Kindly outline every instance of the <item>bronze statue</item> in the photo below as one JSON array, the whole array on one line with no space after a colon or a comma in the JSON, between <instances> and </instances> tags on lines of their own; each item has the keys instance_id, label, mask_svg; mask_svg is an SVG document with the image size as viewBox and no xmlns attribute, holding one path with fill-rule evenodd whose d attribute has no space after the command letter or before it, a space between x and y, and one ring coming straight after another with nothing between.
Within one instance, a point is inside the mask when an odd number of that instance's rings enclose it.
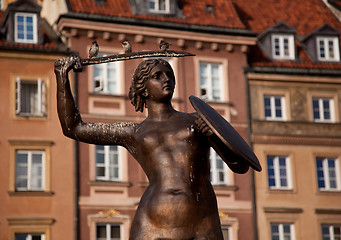
<instances>
[{"instance_id":1,"label":"bronze statue","mask_svg":"<svg viewBox=\"0 0 341 240\"><path fill-rule=\"evenodd\" d=\"M172 106L171 101L175 86L175 78L171 66L165 61L161 59L144 60L135 70L129 94L132 103L137 111L142 111L146 108L148 112L147 118L140 123L131 123L127 122L110 124L98 123L84 123L75 104L70 88L68 73L79 60L74 56L67 58L56 61L55 68L57 83L57 93L58 113L64 134L73 139L88 143L102 145L120 145L126 148L136 159L148 177L149 185L142 197L131 226L130 236L131 240L141 239L146 240L167 239L171 240L190 239L209 239L216 240L223 239L215 194L210 181L210 174L209 153L210 143L220 149L223 144L207 124L197 113L185 113L176 111ZM247 171L250 164L246 161L238 159L233 151L229 150L225 154L232 156L234 160L230 162L227 156L223 157L224 161L236 172L243 173ZM224 150L219 152L224 155Z\"/></svg>"}]
</instances>

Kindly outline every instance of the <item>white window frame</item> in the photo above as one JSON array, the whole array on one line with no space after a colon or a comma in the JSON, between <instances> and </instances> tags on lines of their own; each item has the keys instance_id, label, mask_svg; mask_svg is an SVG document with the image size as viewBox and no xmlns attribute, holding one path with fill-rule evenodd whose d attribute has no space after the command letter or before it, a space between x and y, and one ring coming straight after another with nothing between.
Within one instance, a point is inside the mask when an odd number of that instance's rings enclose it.
<instances>
[{"instance_id":1,"label":"white window frame","mask_svg":"<svg viewBox=\"0 0 341 240\"><path fill-rule=\"evenodd\" d=\"M264 113L264 118L267 120L278 120L276 121L286 120L286 115L285 96L277 95L272 95L266 94L264 95L263 96L263 101ZM275 102L276 98L280 98L281 106L280 106L282 114L282 116L281 117L277 117L276 114L276 109ZM265 102L265 98L268 97L270 98L270 106L271 116L265 116L266 115Z\"/></svg>"},{"instance_id":2,"label":"white window frame","mask_svg":"<svg viewBox=\"0 0 341 240\"><path fill-rule=\"evenodd\" d=\"M318 187L320 191L340 191L341 189L340 163L338 158L321 157L317 157L316 160L316 162L318 158L323 159L322 162L322 166L324 177L324 183L325 187L323 188ZM330 183L330 173L328 164L328 160L332 160L330 159L334 160L335 164L335 174L336 188L331 188Z\"/></svg>"},{"instance_id":3,"label":"white window frame","mask_svg":"<svg viewBox=\"0 0 341 240\"><path fill-rule=\"evenodd\" d=\"M37 14L31 13L20 12L16 12L15 15L15 25L14 29L15 37L15 42L22 43L37 43L38 36L37 21ZM27 39L26 37L26 33L27 27L25 23L24 27L24 39L18 38L18 26L17 17L19 16L23 16L24 18L28 17L32 17L33 31L33 39Z\"/></svg>"},{"instance_id":4,"label":"white window frame","mask_svg":"<svg viewBox=\"0 0 341 240\"><path fill-rule=\"evenodd\" d=\"M339 45L339 38L337 37L322 37L322 36L316 38L317 54L318 60L321 61L338 61L340 60ZM324 45L324 53L325 57L321 56L321 46L320 42L322 41ZM333 48L332 53L334 57L330 57L331 51L329 48L329 42L332 42L333 44Z\"/></svg>"},{"instance_id":5,"label":"white window frame","mask_svg":"<svg viewBox=\"0 0 341 240\"><path fill-rule=\"evenodd\" d=\"M283 60L291 60L295 59L295 48L294 37L293 35L283 34L274 34L271 36L272 48L272 55L274 59ZM275 40L278 39L279 43L279 55L276 55L276 49ZM287 47L288 55L285 54L285 46L284 41L287 40L288 40L288 45Z\"/></svg>"},{"instance_id":6,"label":"white window frame","mask_svg":"<svg viewBox=\"0 0 341 240\"><path fill-rule=\"evenodd\" d=\"M316 122L335 122L335 112L334 99L329 97L317 97L313 96L311 100L312 103L313 119ZM323 115L325 108L324 110L323 102L324 100L328 100L329 101L329 105L330 119L325 119L324 114ZM318 100L319 108L318 106L319 114L319 118L317 119L315 119L314 114L314 106L313 102L314 100Z\"/></svg>"},{"instance_id":7,"label":"white window frame","mask_svg":"<svg viewBox=\"0 0 341 240\"><path fill-rule=\"evenodd\" d=\"M147 3L147 8L149 12L162 13L169 13L170 11L170 0L164 0L165 2L165 10L160 9L160 1L163 1L161 0L148 0ZM151 8L149 7L151 2L154 3L154 8Z\"/></svg>"},{"instance_id":8,"label":"white window frame","mask_svg":"<svg viewBox=\"0 0 341 240\"><path fill-rule=\"evenodd\" d=\"M119 240L123 239L123 231L122 224L118 223L96 223L96 240ZM106 228L106 238L97 238L97 226L105 226ZM120 230L120 238L113 238L109 237L111 236L111 226L119 226Z\"/></svg>"},{"instance_id":9,"label":"white window frame","mask_svg":"<svg viewBox=\"0 0 341 240\"><path fill-rule=\"evenodd\" d=\"M284 235L284 225L290 225L290 240L295 240L295 228L293 223L270 223L270 230L272 226L273 225L277 225L279 229L279 240L284 240L286 239ZM271 240L273 237L273 233L271 229L270 231L271 235Z\"/></svg>"},{"instance_id":10,"label":"white window frame","mask_svg":"<svg viewBox=\"0 0 341 240\"><path fill-rule=\"evenodd\" d=\"M213 148L210 148L210 169L211 181L212 185L228 185L228 170L227 165L215 151ZM220 161L222 161L223 167L223 169L218 169L217 166L216 162L217 160ZM224 181L220 181L219 178L219 173L223 173L224 177Z\"/></svg>"},{"instance_id":11,"label":"white window frame","mask_svg":"<svg viewBox=\"0 0 341 240\"><path fill-rule=\"evenodd\" d=\"M336 227L341 228L341 225L339 224L322 224L321 228L322 234L322 239L326 238L324 237L329 237L329 240L335 240L336 238L337 237L338 237L339 240L340 236L339 236L335 236L334 229ZM324 227L328 227L329 234L327 235L329 236L324 236L323 233L323 229Z\"/></svg>"},{"instance_id":12,"label":"white window frame","mask_svg":"<svg viewBox=\"0 0 341 240\"><path fill-rule=\"evenodd\" d=\"M96 158L97 150L95 145L95 172L96 180L99 181L122 181L122 150L120 146L115 146L117 147L117 151L111 151L110 148L112 146L106 145L102 147L104 147L104 162L103 164L97 163L97 159ZM118 159L118 163L116 167L118 168L118 176L116 177L110 177L110 154L117 154ZM104 167L105 171L105 175L103 176L97 176L97 167Z\"/></svg>"},{"instance_id":13,"label":"white window frame","mask_svg":"<svg viewBox=\"0 0 341 240\"><path fill-rule=\"evenodd\" d=\"M267 158L267 166L269 169L268 158L271 157L273 158L274 176L275 182L275 186L270 186L269 181L269 173L268 176L268 185L270 189L274 189L285 190L292 189L292 185L291 166L291 161L289 157L290 156L281 156L277 155L277 156L272 155L268 155ZM287 186L281 186L281 184L280 179L281 181L280 171L279 158L281 157L285 158L286 173L287 179Z\"/></svg>"},{"instance_id":14,"label":"white window frame","mask_svg":"<svg viewBox=\"0 0 341 240\"><path fill-rule=\"evenodd\" d=\"M200 61L199 64L199 73L200 95L203 100L214 101L219 102L223 101L224 97L223 79L222 64L220 63L208 62L204 61ZM213 66L217 66L218 68L218 76L214 76L212 70ZM219 82L217 87L215 89L213 86L213 78L217 78ZM214 100L214 96L213 91L218 91L219 93L219 98ZM202 68L205 68L205 72L203 75L202 72ZM206 90L206 94L202 94L202 90Z\"/></svg>"},{"instance_id":15,"label":"white window frame","mask_svg":"<svg viewBox=\"0 0 341 240\"><path fill-rule=\"evenodd\" d=\"M45 240L46 238L44 233L15 233L14 237L14 240L16 239L16 236L15 235L19 234L22 235L26 235L26 240L32 240L32 236L35 235L40 235L41 239L41 240Z\"/></svg>"},{"instance_id":16,"label":"white window frame","mask_svg":"<svg viewBox=\"0 0 341 240\"><path fill-rule=\"evenodd\" d=\"M16 191L44 191L45 189L45 169L46 155L45 151L39 150L18 150L20 149L16 150L16 154L18 153L23 154L27 154L27 170L26 174L27 178L27 186L25 187L18 187L16 186L17 178L17 172L15 172L15 187ZM42 171L41 180L41 188L33 188L31 183L32 179L32 155L35 154L41 154L42 157L41 162ZM17 158L15 158L15 169L17 169Z\"/></svg>"},{"instance_id":17,"label":"white window frame","mask_svg":"<svg viewBox=\"0 0 341 240\"><path fill-rule=\"evenodd\" d=\"M46 85L45 81L40 78L36 80L23 80L19 77L17 77L16 82L16 115L21 116L45 116L46 114ZM21 94L22 84L24 82L37 82L37 106L35 106L36 110L35 112L22 112L21 99L22 98ZM32 108L31 104L29 108Z\"/></svg>"},{"instance_id":18,"label":"white window frame","mask_svg":"<svg viewBox=\"0 0 341 240\"><path fill-rule=\"evenodd\" d=\"M92 75L93 81L93 90L95 93L106 94L117 95L121 94L121 67L119 62L109 62L111 63L106 63L94 65L93 68L93 77ZM115 79L109 79L108 74L109 76L108 72L110 68L112 68L116 70ZM109 82L112 82L116 83L116 89L113 90L115 91L109 91ZM100 69L101 75L99 76L95 76L95 70L96 68ZM106 53L108 54L100 54L101 57L107 56L111 54ZM97 87L95 86L98 85Z\"/></svg>"},{"instance_id":19,"label":"white window frame","mask_svg":"<svg viewBox=\"0 0 341 240\"><path fill-rule=\"evenodd\" d=\"M232 226L226 225L221 225L221 229L224 230L228 230L228 238L226 239L224 237L224 240L228 240L232 240Z\"/></svg>"}]
</instances>

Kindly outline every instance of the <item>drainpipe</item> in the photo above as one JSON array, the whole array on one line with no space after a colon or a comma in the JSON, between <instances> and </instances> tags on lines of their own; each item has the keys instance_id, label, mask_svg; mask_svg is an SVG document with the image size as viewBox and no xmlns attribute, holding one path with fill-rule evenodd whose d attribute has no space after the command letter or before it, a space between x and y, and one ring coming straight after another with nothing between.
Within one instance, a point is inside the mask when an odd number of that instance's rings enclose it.
<instances>
[{"instance_id":1,"label":"drainpipe","mask_svg":"<svg viewBox=\"0 0 341 240\"><path fill-rule=\"evenodd\" d=\"M256 198L254 172L254 170L250 169L251 171L251 188L252 206L254 233L254 240L258 240L258 226L257 217ZM246 89L247 111L247 115L248 135L248 142L253 150L251 136L252 132L251 127L251 108L250 93L247 75L247 71L245 68L244 70L245 83Z\"/></svg>"}]
</instances>

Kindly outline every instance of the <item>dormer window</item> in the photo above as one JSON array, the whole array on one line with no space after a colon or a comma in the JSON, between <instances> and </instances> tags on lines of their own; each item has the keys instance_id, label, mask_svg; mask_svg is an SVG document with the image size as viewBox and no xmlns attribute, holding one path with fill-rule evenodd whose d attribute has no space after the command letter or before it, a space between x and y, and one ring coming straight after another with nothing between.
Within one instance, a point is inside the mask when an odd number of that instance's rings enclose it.
<instances>
[{"instance_id":1,"label":"dormer window","mask_svg":"<svg viewBox=\"0 0 341 240\"><path fill-rule=\"evenodd\" d=\"M318 37L316 38L317 42L317 52L318 60L323 61L339 61L340 57L339 56L339 47L338 38L336 37Z\"/></svg>"},{"instance_id":2,"label":"dormer window","mask_svg":"<svg viewBox=\"0 0 341 240\"><path fill-rule=\"evenodd\" d=\"M296 46L295 42L296 30L294 28L282 21L269 28L263 33L258 37L259 45L263 51L270 60L296 60Z\"/></svg>"},{"instance_id":3,"label":"dormer window","mask_svg":"<svg viewBox=\"0 0 341 240\"><path fill-rule=\"evenodd\" d=\"M166 13L168 13L170 10L170 5L169 0L148 0L147 3L148 4L147 7L149 12Z\"/></svg>"},{"instance_id":4,"label":"dormer window","mask_svg":"<svg viewBox=\"0 0 341 240\"><path fill-rule=\"evenodd\" d=\"M276 59L283 60L294 59L295 54L294 53L294 39L293 35L285 35L273 34L272 37L272 50L273 58Z\"/></svg>"},{"instance_id":5,"label":"dormer window","mask_svg":"<svg viewBox=\"0 0 341 240\"><path fill-rule=\"evenodd\" d=\"M22 12L19 12L15 13L15 42L22 43L37 43L37 15L35 14Z\"/></svg>"}]
</instances>

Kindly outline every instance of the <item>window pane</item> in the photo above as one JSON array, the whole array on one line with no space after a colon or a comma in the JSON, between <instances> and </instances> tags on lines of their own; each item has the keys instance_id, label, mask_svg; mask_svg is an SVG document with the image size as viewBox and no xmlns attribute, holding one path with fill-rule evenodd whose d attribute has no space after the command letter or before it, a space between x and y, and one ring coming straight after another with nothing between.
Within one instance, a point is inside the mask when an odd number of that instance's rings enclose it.
<instances>
[{"instance_id":1,"label":"window pane","mask_svg":"<svg viewBox=\"0 0 341 240\"><path fill-rule=\"evenodd\" d=\"M105 167L96 167L96 176L99 177L104 177L105 175Z\"/></svg>"},{"instance_id":2,"label":"window pane","mask_svg":"<svg viewBox=\"0 0 341 240\"><path fill-rule=\"evenodd\" d=\"M325 188L324 174L323 169L323 159L319 158L317 158L316 161L317 169L318 185L319 188Z\"/></svg>"},{"instance_id":3,"label":"window pane","mask_svg":"<svg viewBox=\"0 0 341 240\"><path fill-rule=\"evenodd\" d=\"M106 239L106 226L104 225L97 225L96 234L97 238L101 238Z\"/></svg>"},{"instance_id":4,"label":"window pane","mask_svg":"<svg viewBox=\"0 0 341 240\"><path fill-rule=\"evenodd\" d=\"M31 114L37 113L38 105L38 82L24 81L21 83L21 104L20 102L21 108L21 112L24 113L33 113Z\"/></svg>"},{"instance_id":5,"label":"window pane","mask_svg":"<svg viewBox=\"0 0 341 240\"><path fill-rule=\"evenodd\" d=\"M120 238L120 226L118 226L112 225L111 228L111 238Z\"/></svg>"}]
</instances>

